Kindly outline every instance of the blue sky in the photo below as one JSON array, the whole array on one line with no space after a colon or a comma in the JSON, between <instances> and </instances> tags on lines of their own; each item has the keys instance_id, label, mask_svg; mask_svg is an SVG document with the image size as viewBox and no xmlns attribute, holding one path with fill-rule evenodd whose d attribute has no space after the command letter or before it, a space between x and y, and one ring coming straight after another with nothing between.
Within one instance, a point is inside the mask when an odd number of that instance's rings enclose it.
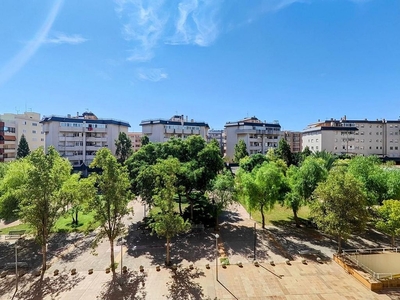
<instances>
[{"instance_id":1,"label":"blue sky","mask_svg":"<svg viewBox=\"0 0 400 300\"><path fill-rule=\"evenodd\" d=\"M132 125L131 131L141 131L139 124L142 119L168 118L177 113L198 120L208 122L211 128L222 129L226 121L235 121L247 116L255 116L262 120L271 121L278 120L284 130L301 130L318 119L339 118L346 114L349 119L400 119L400 4L398 0L150 0L1 0L0 11L0 113L30 110L46 115L61 115L81 113L88 109L99 117L126 120Z\"/></svg>"}]
</instances>

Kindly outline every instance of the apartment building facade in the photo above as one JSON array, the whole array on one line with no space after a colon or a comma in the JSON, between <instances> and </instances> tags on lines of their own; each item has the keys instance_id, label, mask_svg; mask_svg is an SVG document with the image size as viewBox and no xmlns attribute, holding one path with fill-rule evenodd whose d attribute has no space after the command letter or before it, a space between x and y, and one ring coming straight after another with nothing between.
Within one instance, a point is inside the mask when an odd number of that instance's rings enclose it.
<instances>
[{"instance_id":1,"label":"apartment building facade","mask_svg":"<svg viewBox=\"0 0 400 300\"><path fill-rule=\"evenodd\" d=\"M283 133L283 137L287 142L290 146L291 152L294 153L301 152L302 150L302 134L301 132L293 131L284 131Z\"/></svg>"},{"instance_id":2,"label":"apartment building facade","mask_svg":"<svg viewBox=\"0 0 400 300\"><path fill-rule=\"evenodd\" d=\"M0 119L3 125L0 125L1 133L3 137L3 141L8 143L0 144L1 145L0 156L2 155L5 161L10 161L16 158L17 151L20 139L24 135L28 143L30 150L32 151L44 145L44 136L40 122L40 114L35 112L25 112L22 114L18 114L8 113L0 114ZM15 139L13 141L9 139ZM4 139L7 137L8 140Z\"/></svg>"},{"instance_id":3,"label":"apartment building facade","mask_svg":"<svg viewBox=\"0 0 400 300\"><path fill-rule=\"evenodd\" d=\"M209 129L209 125L202 121L196 121L193 119L189 120L187 116L185 117L182 115L175 115L169 119L159 119L145 120L141 121L140 126L142 126L142 134L148 136L150 142L165 142L174 137L184 139L192 135L197 135L201 136L205 140L207 140L207 133Z\"/></svg>"},{"instance_id":4,"label":"apartment building facade","mask_svg":"<svg viewBox=\"0 0 400 300\"><path fill-rule=\"evenodd\" d=\"M282 137L281 127L278 121L270 123L260 121L257 117L249 117L238 121L232 122L228 122L225 124L226 146L226 156L228 160L232 160L234 156L235 146L242 139L246 144L247 150L250 155L258 153L265 154L271 149L277 148L279 141Z\"/></svg>"},{"instance_id":5,"label":"apartment building facade","mask_svg":"<svg viewBox=\"0 0 400 300\"><path fill-rule=\"evenodd\" d=\"M77 114L74 118L69 115L66 117L54 116L44 117L41 122L43 125L43 129L45 136L45 146L46 152L49 146L54 146L61 156L66 157L75 168L84 164L88 166L93 160L97 151L103 147L109 148L114 155L116 150L115 142L120 132L128 133L129 123L122 121L111 119L100 119L91 112L86 112L81 115Z\"/></svg>"},{"instance_id":6,"label":"apartment building facade","mask_svg":"<svg viewBox=\"0 0 400 300\"><path fill-rule=\"evenodd\" d=\"M333 119L311 124L303 131L303 150L307 145L311 151L323 151L323 150L337 154L362 155L376 155L380 157L396 158L400 158L400 120L387 120L383 119L371 120L366 119L362 120L349 120L345 116L339 120Z\"/></svg>"},{"instance_id":7,"label":"apartment building facade","mask_svg":"<svg viewBox=\"0 0 400 300\"><path fill-rule=\"evenodd\" d=\"M16 156L18 144L16 130L16 123L12 121L4 121L0 119L0 162L8 162L14 160Z\"/></svg>"},{"instance_id":8,"label":"apartment building facade","mask_svg":"<svg viewBox=\"0 0 400 300\"><path fill-rule=\"evenodd\" d=\"M141 132L128 132L127 134L128 136L131 140L132 144L132 148L134 152L138 151L141 147L141 140L142 136L143 136Z\"/></svg>"},{"instance_id":9,"label":"apartment building facade","mask_svg":"<svg viewBox=\"0 0 400 300\"><path fill-rule=\"evenodd\" d=\"M226 148L225 131L223 130L218 130L212 129L207 131L207 141L208 143L212 141L212 140L216 140L218 142L220 150L222 155L225 155Z\"/></svg>"}]
</instances>

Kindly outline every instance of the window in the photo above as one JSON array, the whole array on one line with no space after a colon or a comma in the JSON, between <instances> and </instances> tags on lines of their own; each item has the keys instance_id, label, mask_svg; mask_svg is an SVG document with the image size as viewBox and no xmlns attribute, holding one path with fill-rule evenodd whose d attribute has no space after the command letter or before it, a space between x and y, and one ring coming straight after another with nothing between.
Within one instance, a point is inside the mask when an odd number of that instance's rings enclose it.
<instances>
[{"instance_id":1,"label":"window","mask_svg":"<svg viewBox=\"0 0 400 300\"><path fill-rule=\"evenodd\" d=\"M389 134L392 135L393 135L393 132L391 130Z\"/></svg>"},{"instance_id":2,"label":"window","mask_svg":"<svg viewBox=\"0 0 400 300\"><path fill-rule=\"evenodd\" d=\"M37 126L39 124L35 123L32 123L32 126Z\"/></svg>"},{"instance_id":3,"label":"window","mask_svg":"<svg viewBox=\"0 0 400 300\"><path fill-rule=\"evenodd\" d=\"M35 134L36 134L36 130L32 130L32 133Z\"/></svg>"},{"instance_id":4,"label":"window","mask_svg":"<svg viewBox=\"0 0 400 300\"><path fill-rule=\"evenodd\" d=\"M394 150L393 149L392 145L391 147L389 147L390 150Z\"/></svg>"},{"instance_id":5,"label":"window","mask_svg":"<svg viewBox=\"0 0 400 300\"><path fill-rule=\"evenodd\" d=\"M393 148L396 150L398 150L398 147L396 146Z\"/></svg>"},{"instance_id":6,"label":"window","mask_svg":"<svg viewBox=\"0 0 400 300\"><path fill-rule=\"evenodd\" d=\"M360 135L364 135L364 132L362 131L361 130Z\"/></svg>"},{"instance_id":7,"label":"window","mask_svg":"<svg viewBox=\"0 0 400 300\"><path fill-rule=\"evenodd\" d=\"M369 135L372 135L372 132L369 132Z\"/></svg>"},{"instance_id":8,"label":"window","mask_svg":"<svg viewBox=\"0 0 400 300\"><path fill-rule=\"evenodd\" d=\"M377 145L376 147L377 151L379 148Z\"/></svg>"}]
</instances>

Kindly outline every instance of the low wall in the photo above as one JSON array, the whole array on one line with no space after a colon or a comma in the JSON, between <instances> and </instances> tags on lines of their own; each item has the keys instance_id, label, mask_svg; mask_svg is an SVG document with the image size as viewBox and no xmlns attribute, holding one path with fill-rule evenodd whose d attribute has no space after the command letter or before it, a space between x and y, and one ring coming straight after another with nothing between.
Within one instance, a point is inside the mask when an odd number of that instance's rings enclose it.
<instances>
[{"instance_id":1,"label":"low wall","mask_svg":"<svg viewBox=\"0 0 400 300\"><path fill-rule=\"evenodd\" d=\"M366 277L364 272L361 272L355 269L355 267L352 262L348 261L347 261L342 257L335 254L333 256L333 260L341 266L347 273L351 275L364 285L369 289L372 291L377 291L381 290L385 287L381 281L377 281L371 278Z\"/></svg>"}]
</instances>

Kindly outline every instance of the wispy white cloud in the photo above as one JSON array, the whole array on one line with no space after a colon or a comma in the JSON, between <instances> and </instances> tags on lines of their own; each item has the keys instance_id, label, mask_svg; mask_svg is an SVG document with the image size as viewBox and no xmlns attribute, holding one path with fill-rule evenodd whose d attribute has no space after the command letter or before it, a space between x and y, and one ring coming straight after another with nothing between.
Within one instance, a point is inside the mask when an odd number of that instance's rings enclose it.
<instances>
[{"instance_id":1,"label":"wispy white cloud","mask_svg":"<svg viewBox=\"0 0 400 300\"><path fill-rule=\"evenodd\" d=\"M80 35L76 34L72 35L68 35L63 33L55 33L52 38L48 38L43 42L47 43L60 44L73 44L73 45L82 43L88 41Z\"/></svg>"},{"instance_id":2,"label":"wispy white cloud","mask_svg":"<svg viewBox=\"0 0 400 300\"><path fill-rule=\"evenodd\" d=\"M8 62L5 65L0 71L0 86L14 76L30 59L36 52L45 41L48 34L58 14L64 0L56 0L43 24L37 32L34 37L31 41L27 43L25 47L19 52Z\"/></svg>"},{"instance_id":3,"label":"wispy white cloud","mask_svg":"<svg viewBox=\"0 0 400 300\"><path fill-rule=\"evenodd\" d=\"M153 0L149 1L133 0L116 0L117 6L116 11L123 23L123 27L122 31L125 39L134 43L135 47L129 51L129 55L128 60L141 62L151 60L154 55L154 49L162 37L168 18L168 16L162 9L164 2L163 0Z\"/></svg>"},{"instance_id":4,"label":"wispy white cloud","mask_svg":"<svg viewBox=\"0 0 400 300\"><path fill-rule=\"evenodd\" d=\"M193 44L201 46L209 46L215 41L220 31L218 25L218 12L222 6L222 1L216 0L205 0L201 1L197 0L183 0L178 5L179 16L178 17L175 24L175 32L168 42L172 44Z\"/></svg>"},{"instance_id":5,"label":"wispy white cloud","mask_svg":"<svg viewBox=\"0 0 400 300\"><path fill-rule=\"evenodd\" d=\"M221 7L223 0L180 0L176 1L152 0L115 0L116 6L116 11L122 22L122 31L124 38L132 43L132 47L127 58L129 61L140 62L150 61L154 56L154 50L161 44L171 44L176 45L191 44L201 46L209 46L214 42L220 31L218 25L218 12Z\"/></svg>"},{"instance_id":6,"label":"wispy white cloud","mask_svg":"<svg viewBox=\"0 0 400 300\"><path fill-rule=\"evenodd\" d=\"M167 79L168 77L168 75L164 69L160 68L152 68L146 69L142 68L137 70L137 77L139 80L156 82Z\"/></svg>"}]
</instances>

